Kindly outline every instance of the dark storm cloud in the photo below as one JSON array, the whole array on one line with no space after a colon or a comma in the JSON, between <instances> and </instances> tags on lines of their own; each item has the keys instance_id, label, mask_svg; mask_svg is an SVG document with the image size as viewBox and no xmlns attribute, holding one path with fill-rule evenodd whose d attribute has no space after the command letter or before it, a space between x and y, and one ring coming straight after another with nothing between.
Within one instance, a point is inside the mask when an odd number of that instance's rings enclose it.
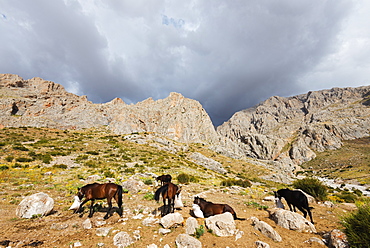
<instances>
[{"instance_id":1,"label":"dark storm cloud","mask_svg":"<svg viewBox=\"0 0 370 248\"><path fill-rule=\"evenodd\" d=\"M335 86L356 86L369 83L367 74L370 66L369 32L360 24L370 20L366 13L370 6L356 1L313 0L281 1L170 1L82 1L66 0L10 1L0 0L0 31L2 35L0 51L3 58L0 62L0 72L17 74L25 78L40 77L63 84L67 90L80 95L85 94L94 102L105 102L119 96L129 104L151 97L155 99L164 98L172 91L178 92L187 97L200 101L217 126L237 111L250 107L273 95L287 96Z\"/></svg>"}]
</instances>

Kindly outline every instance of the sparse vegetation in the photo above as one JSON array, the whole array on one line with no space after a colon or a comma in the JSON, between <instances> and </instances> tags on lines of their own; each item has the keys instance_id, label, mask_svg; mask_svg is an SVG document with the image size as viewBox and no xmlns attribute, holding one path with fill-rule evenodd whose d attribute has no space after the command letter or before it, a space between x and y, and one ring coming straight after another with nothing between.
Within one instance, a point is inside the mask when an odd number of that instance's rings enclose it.
<instances>
[{"instance_id":1,"label":"sparse vegetation","mask_svg":"<svg viewBox=\"0 0 370 248\"><path fill-rule=\"evenodd\" d=\"M240 180L234 179L226 179L221 182L221 186L234 186L232 185L240 186L246 188L251 186L252 185L250 181L246 179L238 179Z\"/></svg>"},{"instance_id":2,"label":"sparse vegetation","mask_svg":"<svg viewBox=\"0 0 370 248\"><path fill-rule=\"evenodd\" d=\"M351 247L358 248L364 248L369 246L370 242L370 232L366 231L370 229L370 202L358 207L358 210L347 215L343 218L341 223L345 229L344 230L347 236L348 241Z\"/></svg>"},{"instance_id":3,"label":"sparse vegetation","mask_svg":"<svg viewBox=\"0 0 370 248\"><path fill-rule=\"evenodd\" d=\"M197 182L199 181L195 176L186 174L187 173L182 173L177 176L177 180L179 183L186 184L192 182L196 183Z\"/></svg>"},{"instance_id":4,"label":"sparse vegetation","mask_svg":"<svg viewBox=\"0 0 370 248\"><path fill-rule=\"evenodd\" d=\"M293 186L295 188L303 190L303 191L312 196L319 201L325 201L328 193L327 188L321 181L316 178L312 178L308 177L308 178L301 179L294 181Z\"/></svg>"}]
</instances>

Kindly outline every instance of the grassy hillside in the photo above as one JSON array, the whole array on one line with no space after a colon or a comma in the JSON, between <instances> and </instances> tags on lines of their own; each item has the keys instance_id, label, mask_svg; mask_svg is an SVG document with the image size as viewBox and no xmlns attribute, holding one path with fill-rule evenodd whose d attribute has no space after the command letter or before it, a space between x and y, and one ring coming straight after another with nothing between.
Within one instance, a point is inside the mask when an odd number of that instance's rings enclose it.
<instances>
[{"instance_id":1,"label":"grassy hillside","mask_svg":"<svg viewBox=\"0 0 370 248\"><path fill-rule=\"evenodd\" d=\"M312 174L324 177L333 178L341 178L345 180L357 180L361 184L370 184L370 137L342 142L343 146L337 150L329 150L321 153L317 153L317 158L303 164L302 167L306 170L307 174Z\"/></svg>"}]
</instances>

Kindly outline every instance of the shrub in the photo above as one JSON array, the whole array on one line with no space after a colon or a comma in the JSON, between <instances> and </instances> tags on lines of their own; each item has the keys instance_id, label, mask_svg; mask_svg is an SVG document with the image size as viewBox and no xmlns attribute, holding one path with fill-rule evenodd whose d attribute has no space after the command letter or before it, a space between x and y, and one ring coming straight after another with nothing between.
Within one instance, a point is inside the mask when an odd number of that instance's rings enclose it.
<instances>
[{"instance_id":1,"label":"shrub","mask_svg":"<svg viewBox=\"0 0 370 248\"><path fill-rule=\"evenodd\" d=\"M0 167L0 171L7 170L9 169L9 167L5 165L1 165Z\"/></svg>"},{"instance_id":2,"label":"shrub","mask_svg":"<svg viewBox=\"0 0 370 248\"><path fill-rule=\"evenodd\" d=\"M68 166L64 164L54 164L53 167L54 168L67 169Z\"/></svg>"},{"instance_id":3,"label":"shrub","mask_svg":"<svg viewBox=\"0 0 370 248\"><path fill-rule=\"evenodd\" d=\"M52 158L50 154L44 154L40 156L41 159L43 163L48 164L52 161Z\"/></svg>"},{"instance_id":4,"label":"shrub","mask_svg":"<svg viewBox=\"0 0 370 248\"><path fill-rule=\"evenodd\" d=\"M25 151L29 151L30 150L22 145L14 145L13 148L15 150Z\"/></svg>"},{"instance_id":5,"label":"shrub","mask_svg":"<svg viewBox=\"0 0 370 248\"><path fill-rule=\"evenodd\" d=\"M205 230L203 225L200 225L199 228L196 228L195 233L196 238L198 238L198 239L204 234Z\"/></svg>"},{"instance_id":6,"label":"shrub","mask_svg":"<svg viewBox=\"0 0 370 248\"><path fill-rule=\"evenodd\" d=\"M334 194L334 196L338 197L339 198L341 202L354 203L357 199L358 198L357 195L349 191L344 190L339 193Z\"/></svg>"},{"instance_id":7,"label":"shrub","mask_svg":"<svg viewBox=\"0 0 370 248\"><path fill-rule=\"evenodd\" d=\"M145 194L143 198L147 200L154 200L154 194L151 192L149 192Z\"/></svg>"},{"instance_id":8,"label":"shrub","mask_svg":"<svg viewBox=\"0 0 370 248\"><path fill-rule=\"evenodd\" d=\"M5 160L8 162L12 162L14 160L14 156L8 156L4 158L6 159Z\"/></svg>"},{"instance_id":9,"label":"shrub","mask_svg":"<svg viewBox=\"0 0 370 248\"><path fill-rule=\"evenodd\" d=\"M234 179L226 179L221 182L221 186L231 186L235 185L240 186L246 188L246 187L250 187L252 185L250 181L246 179L238 179L240 180Z\"/></svg>"},{"instance_id":10,"label":"shrub","mask_svg":"<svg viewBox=\"0 0 370 248\"><path fill-rule=\"evenodd\" d=\"M24 157L23 157L16 158L16 161L19 162L29 162L33 161L33 159Z\"/></svg>"},{"instance_id":11,"label":"shrub","mask_svg":"<svg viewBox=\"0 0 370 248\"><path fill-rule=\"evenodd\" d=\"M145 185L152 185L153 181L152 183L152 179L146 179L143 181Z\"/></svg>"},{"instance_id":12,"label":"shrub","mask_svg":"<svg viewBox=\"0 0 370 248\"><path fill-rule=\"evenodd\" d=\"M96 168L97 166L95 162L91 160L87 161L84 165L91 168Z\"/></svg>"},{"instance_id":13,"label":"shrub","mask_svg":"<svg viewBox=\"0 0 370 248\"><path fill-rule=\"evenodd\" d=\"M300 189L312 196L317 200L320 201L324 201L327 197L327 187L319 180L315 178L306 178L302 179L299 179L294 182L293 185L294 188Z\"/></svg>"},{"instance_id":14,"label":"shrub","mask_svg":"<svg viewBox=\"0 0 370 248\"><path fill-rule=\"evenodd\" d=\"M368 247L370 243L370 232L364 230L369 230L370 226L370 204L368 203L361 206L359 206L358 210L346 216L342 219L341 223L345 229L344 231L347 236L348 241L351 247L360 248Z\"/></svg>"},{"instance_id":15,"label":"shrub","mask_svg":"<svg viewBox=\"0 0 370 248\"><path fill-rule=\"evenodd\" d=\"M182 173L177 176L177 180L179 183L186 184L190 182L194 182L195 183L199 181L195 176L189 175L185 173Z\"/></svg>"}]
</instances>

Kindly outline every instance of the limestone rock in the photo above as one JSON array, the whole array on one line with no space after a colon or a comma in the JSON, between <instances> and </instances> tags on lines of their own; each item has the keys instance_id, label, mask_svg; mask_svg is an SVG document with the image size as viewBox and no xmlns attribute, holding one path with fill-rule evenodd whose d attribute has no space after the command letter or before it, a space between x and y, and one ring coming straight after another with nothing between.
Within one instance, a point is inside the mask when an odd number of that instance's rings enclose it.
<instances>
[{"instance_id":1,"label":"limestone rock","mask_svg":"<svg viewBox=\"0 0 370 248\"><path fill-rule=\"evenodd\" d=\"M270 248L270 245L264 242L260 241L256 241L255 244L256 244L256 248Z\"/></svg>"},{"instance_id":2,"label":"limestone rock","mask_svg":"<svg viewBox=\"0 0 370 248\"><path fill-rule=\"evenodd\" d=\"M350 247L348 243L346 235L341 231L337 229L335 229L331 231L328 236L327 243L329 248L348 248Z\"/></svg>"},{"instance_id":3,"label":"limestone rock","mask_svg":"<svg viewBox=\"0 0 370 248\"><path fill-rule=\"evenodd\" d=\"M134 241L131 237L127 232L121 231L115 235L113 239L114 245L118 247L119 248L123 248L128 246L134 243Z\"/></svg>"},{"instance_id":4,"label":"limestone rock","mask_svg":"<svg viewBox=\"0 0 370 248\"><path fill-rule=\"evenodd\" d=\"M54 204L54 200L46 194L41 192L26 197L26 198L21 201L16 210L16 215L21 218L31 218L34 216L44 216L48 214L53 210Z\"/></svg>"},{"instance_id":5,"label":"limestone rock","mask_svg":"<svg viewBox=\"0 0 370 248\"><path fill-rule=\"evenodd\" d=\"M297 213L282 209L278 208L274 208L274 209L269 210L271 219L273 219L274 220L276 224L287 229L301 232L305 232L316 233L316 229L314 225L303 217L303 216Z\"/></svg>"},{"instance_id":6,"label":"limestone rock","mask_svg":"<svg viewBox=\"0 0 370 248\"><path fill-rule=\"evenodd\" d=\"M282 240L281 236L268 224L266 222L262 221L255 217L251 217L251 219L253 223L254 228L259 231L265 236L270 238L274 241L277 242L281 242Z\"/></svg>"},{"instance_id":7,"label":"limestone rock","mask_svg":"<svg viewBox=\"0 0 370 248\"><path fill-rule=\"evenodd\" d=\"M201 242L197 239L193 237L188 235L189 234L181 234L177 236L175 241L178 248L201 248L202 246Z\"/></svg>"},{"instance_id":8,"label":"limestone rock","mask_svg":"<svg viewBox=\"0 0 370 248\"><path fill-rule=\"evenodd\" d=\"M179 213L171 213L166 215L160 219L160 224L165 228L169 228L174 226L183 224L184 220L183 216Z\"/></svg>"},{"instance_id":9,"label":"limestone rock","mask_svg":"<svg viewBox=\"0 0 370 248\"><path fill-rule=\"evenodd\" d=\"M198 224L197 220L193 217L189 217L186 221L185 230L186 228L186 234L192 235L196 232L196 228L198 228Z\"/></svg>"},{"instance_id":10,"label":"limestone rock","mask_svg":"<svg viewBox=\"0 0 370 248\"><path fill-rule=\"evenodd\" d=\"M227 173L227 172L222 166L222 164L216 161L201 154L197 152L194 152L189 156L190 158L193 162L206 168L217 172L223 174Z\"/></svg>"},{"instance_id":11,"label":"limestone rock","mask_svg":"<svg viewBox=\"0 0 370 248\"><path fill-rule=\"evenodd\" d=\"M228 212L225 213L221 214L220 214L206 218L205 221L207 228L212 230L215 235L223 237L226 236L233 236L236 232L236 227L232 214Z\"/></svg>"},{"instance_id":12,"label":"limestone rock","mask_svg":"<svg viewBox=\"0 0 370 248\"><path fill-rule=\"evenodd\" d=\"M370 85L356 88L333 88L290 97L282 97L274 96L254 107L237 112L226 122L217 128L217 132L223 136L228 138L237 144L247 156L263 160L278 161L288 157L294 164L298 165L315 157L315 152L340 148L343 140L353 139L368 136L370 119L366 117L370 115L369 100Z\"/></svg>"},{"instance_id":13,"label":"limestone rock","mask_svg":"<svg viewBox=\"0 0 370 248\"><path fill-rule=\"evenodd\" d=\"M127 189L130 193L134 193L135 194L142 190L145 186L145 185L142 181L138 180L130 179L122 183L122 187L125 189Z\"/></svg>"}]
</instances>

